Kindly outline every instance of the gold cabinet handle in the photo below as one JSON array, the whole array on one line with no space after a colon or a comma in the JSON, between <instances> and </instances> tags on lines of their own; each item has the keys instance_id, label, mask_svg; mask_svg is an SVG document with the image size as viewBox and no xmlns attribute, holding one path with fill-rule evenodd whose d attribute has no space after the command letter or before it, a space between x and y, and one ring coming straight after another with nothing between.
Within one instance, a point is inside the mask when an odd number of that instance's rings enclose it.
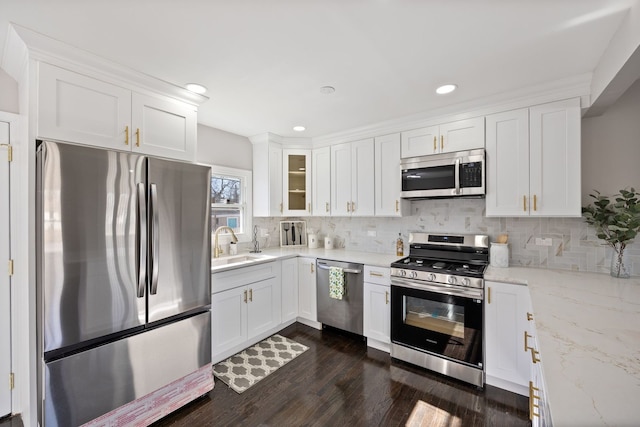
<instances>
[{"instance_id":1,"label":"gold cabinet handle","mask_svg":"<svg viewBox=\"0 0 640 427\"><path fill-rule=\"evenodd\" d=\"M396 213L399 212L399 200L396 200L395 203L396 208L395 209Z\"/></svg>"},{"instance_id":2,"label":"gold cabinet handle","mask_svg":"<svg viewBox=\"0 0 640 427\"><path fill-rule=\"evenodd\" d=\"M488 295L487 296L487 303L490 304L491 304L491 287L488 287L487 290Z\"/></svg>"},{"instance_id":3,"label":"gold cabinet handle","mask_svg":"<svg viewBox=\"0 0 640 427\"><path fill-rule=\"evenodd\" d=\"M283 204L281 201L280 206L280 213L283 213Z\"/></svg>"},{"instance_id":4,"label":"gold cabinet handle","mask_svg":"<svg viewBox=\"0 0 640 427\"><path fill-rule=\"evenodd\" d=\"M540 395L534 393L539 391L539 388L534 387L532 381L529 381L529 417L532 422L534 417L539 417L539 403L535 405L534 399L540 399ZM535 409L538 409L538 413L535 412Z\"/></svg>"},{"instance_id":5,"label":"gold cabinet handle","mask_svg":"<svg viewBox=\"0 0 640 427\"><path fill-rule=\"evenodd\" d=\"M310 267L311 273L314 273L314 264L312 263L311 262Z\"/></svg>"},{"instance_id":6,"label":"gold cabinet handle","mask_svg":"<svg viewBox=\"0 0 640 427\"><path fill-rule=\"evenodd\" d=\"M445 136L441 135L441 150L445 149L444 148L444 137Z\"/></svg>"},{"instance_id":7,"label":"gold cabinet handle","mask_svg":"<svg viewBox=\"0 0 640 427\"><path fill-rule=\"evenodd\" d=\"M244 294L244 302L247 303L247 292L245 289Z\"/></svg>"},{"instance_id":8,"label":"gold cabinet handle","mask_svg":"<svg viewBox=\"0 0 640 427\"><path fill-rule=\"evenodd\" d=\"M530 346L532 361L532 363L535 364L541 361L542 360L538 357L539 353L538 351L531 347Z\"/></svg>"},{"instance_id":9,"label":"gold cabinet handle","mask_svg":"<svg viewBox=\"0 0 640 427\"><path fill-rule=\"evenodd\" d=\"M325 204L325 211L328 212L329 212L329 204L327 201Z\"/></svg>"},{"instance_id":10,"label":"gold cabinet handle","mask_svg":"<svg viewBox=\"0 0 640 427\"><path fill-rule=\"evenodd\" d=\"M534 211L537 211L537 197L534 193L533 200Z\"/></svg>"},{"instance_id":11,"label":"gold cabinet handle","mask_svg":"<svg viewBox=\"0 0 640 427\"><path fill-rule=\"evenodd\" d=\"M527 333L527 331L524 331L524 352L526 352L530 350L531 348L528 344L528 338L533 336Z\"/></svg>"},{"instance_id":12,"label":"gold cabinet handle","mask_svg":"<svg viewBox=\"0 0 640 427\"><path fill-rule=\"evenodd\" d=\"M351 205L351 212L355 212L356 208L355 210L355 204L352 200Z\"/></svg>"},{"instance_id":13,"label":"gold cabinet handle","mask_svg":"<svg viewBox=\"0 0 640 427\"><path fill-rule=\"evenodd\" d=\"M125 126L125 145L129 145L129 127L127 126Z\"/></svg>"},{"instance_id":14,"label":"gold cabinet handle","mask_svg":"<svg viewBox=\"0 0 640 427\"><path fill-rule=\"evenodd\" d=\"M433 151L436 152L437 148L437 136L434 136L433 147Z\"/></svg>"},{"instance_id":15,"label":"gold cabinet handle","mask_svg":"<svg viewBox=\"0 0 640 427\"><path fill-rule=\"evenodd\" d=\"M140 130L138 127L136 130L136 146L139 147L140 145Z\"/></svg>"},{"instance_id":16,"label":"gold cabinet handle","mask_svg":"<svg viewBox=\"0 0 640 427\"><path fill-rule=\"evenodd\" d=\"M308 203L308 212L311 213L311 203Z\"/></svg>"},{"instance_id":17,"label":"gold cabinet handle","mask_svg":"<svg viewBox=\"0 0 640 427\"><path fill-rule=\"evenodd\" d=\"M529 312L527 312L527 321L529 321L533 320L533 314Z\"/></svg>"},{"instance_id":18,"label":"gold cabinet handle","mask_svg":"<svg viewBox=\"0 0 640 427\"><path fill-rule=\"evenodd\" d=\"M526 201L526 195L523 195L523 208L524 212L527 212Z\"/></svg>"},{"instance_id":19,"label":"gold cabinet handle","mask_svg":"<svg viewBox=\"0 0 640 427\"><path fill-rule=\"evenodd\" d=\"M13 147L11 144L3 143L1 145L0 143L0 147L6 147L7 149L7 160L8 162L12 162L13 160Z\"/></svg>"},{"instance_id":20,"label":"gold cabinet handle","mask_svg":"<svg viewBox=\"0 0 640 427\"><path fill-rule=\"evenodd\" d=\"M350 202L346 202L347 210L347 212L350 212Z\"/></svg>"},{"instance_id":21,"label":"gold cabinet handle","mask_svg":"<svg viewBox=\"0 0 640 427\"><path fill-rule=\"evenodd\" d=\"M385 304L388 305L389 303L389 295L388 291L385 291Z\"/></svg>"},{"instance_id":22,"label":"gold cabinet handle","mask_svg":"<svg viewBox=\"0 0 640 427\"><path fill-rule=\"evenodd\" d=\"M370 274L370 276L379 277L384 277L384 275L380 273L371 271Z\"/></svg>"},{"instance_id":23,"label":"gold cabinet handle","mask_svg":"<svg viewBox=\"0 0 640 427\"><path fill-rule=\"evenodd\" d=\"M249 289L249 301L252 302L252 289Z\"/></svg>"}]
</instances>

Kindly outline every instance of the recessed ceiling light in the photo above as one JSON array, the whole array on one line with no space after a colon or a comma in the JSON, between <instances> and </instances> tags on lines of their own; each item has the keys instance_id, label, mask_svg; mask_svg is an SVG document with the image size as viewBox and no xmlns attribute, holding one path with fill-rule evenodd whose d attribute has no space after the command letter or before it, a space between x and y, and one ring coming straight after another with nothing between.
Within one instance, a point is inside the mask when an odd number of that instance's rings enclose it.
<instances>
[{"instance_id":1,"label":"recessed ceiling light","mask_svg":"<svg viewBox=\"0 0 640 427\"><path fill-rule=\"evenodd\" d=\"M324 94L331 94L335 92L335 88L331 86L324 86L320 88L320 92Z\"/></svg>"},{"instance_id":2,"label":"recessed ceiling light","mask_svg":"<svg viewBox=\"0 0 640 427\"><path fill-rule=\"evenodd\" d=\"M294 125L293 130L297 132L302 132L306 130L307 129L303 126L295 126Z\"/></svg>"},{"instance_id":3,"label":"recessed ceiling light","mask_svg":"<svg viewBox=\"0 0 640 427\"><path fill-rule=\"evenodd\" d=\"M457 85L453 84L446 84L437 88L436 91L437 94L447 94L452 92L457 89Z\"/></svg>"},{"instance_id":4,"label":"recessed ceiling light","mask_svg":"<svg viewBox=\"0 0 640 427\"><path fill-rule=\"evenodd\" d=\"M195 83L189 83L185 85L186 89L195 93L199 94L203 94L207 92L207 88L205 86Z\"/></svg>"}]
</instances>

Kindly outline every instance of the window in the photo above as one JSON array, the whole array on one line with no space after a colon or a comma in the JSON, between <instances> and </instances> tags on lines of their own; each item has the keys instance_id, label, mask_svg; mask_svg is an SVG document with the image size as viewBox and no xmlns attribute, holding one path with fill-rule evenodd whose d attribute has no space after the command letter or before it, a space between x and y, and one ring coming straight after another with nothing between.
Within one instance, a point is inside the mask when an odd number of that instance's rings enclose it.
<instances>
[{"instance_id":1,"label":"window","mask_svg":"<svg viewBox=\"0 0 640 427\"><path fill-rule=\"evenodd\" d=\"M251 171L217 166L212 166L211 191L211 209L212 233L220 226L228 226L232 228L241 243L251 241L252 211Z\"/></svg>"}]
</instances>

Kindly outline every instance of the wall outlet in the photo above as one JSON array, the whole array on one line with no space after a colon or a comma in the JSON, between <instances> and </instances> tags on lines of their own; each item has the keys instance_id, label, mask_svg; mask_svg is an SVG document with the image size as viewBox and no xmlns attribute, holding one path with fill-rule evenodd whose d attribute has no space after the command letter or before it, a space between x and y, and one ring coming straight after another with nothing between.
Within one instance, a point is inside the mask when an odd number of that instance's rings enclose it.
<instances>
[{"instance_id":1,"label":"wall outlet","mask_svg":"<svg viewBox=\"0 0 640 427\"><path fill-rule=\"evenodd\" d=\"M552 238L536 238L535 240L535 244L539 246L552 246Z\"/></svg>"},{"instance_id":2,"label":"wall outlet","mask_svg":"<svg viewBox=\"0 0 640 427\"><path fill-rule=\"evenodd\" d=\"M368 230L367 232L367 236L370 237L375 237L377 236L377 232L374 230Z\"/></svg>"}]
</instances>

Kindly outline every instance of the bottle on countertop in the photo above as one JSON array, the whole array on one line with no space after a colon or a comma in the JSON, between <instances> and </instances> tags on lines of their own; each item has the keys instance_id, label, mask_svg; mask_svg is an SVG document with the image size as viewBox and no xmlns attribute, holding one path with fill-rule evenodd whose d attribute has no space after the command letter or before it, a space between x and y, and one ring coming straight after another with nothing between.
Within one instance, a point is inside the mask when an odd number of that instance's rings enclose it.
<instances>
[{"instance_id":1,"label":"bottle on countertop","mask_svg":"<svg viewBox=\"0 0 640 427\"><path fill-rule=\"evenodd\" d=\"M403 256L404 254L404 243L400 232L399 235L399 236L396 242L396 255L399 256Z\"/></svg>"}]
</instances>

